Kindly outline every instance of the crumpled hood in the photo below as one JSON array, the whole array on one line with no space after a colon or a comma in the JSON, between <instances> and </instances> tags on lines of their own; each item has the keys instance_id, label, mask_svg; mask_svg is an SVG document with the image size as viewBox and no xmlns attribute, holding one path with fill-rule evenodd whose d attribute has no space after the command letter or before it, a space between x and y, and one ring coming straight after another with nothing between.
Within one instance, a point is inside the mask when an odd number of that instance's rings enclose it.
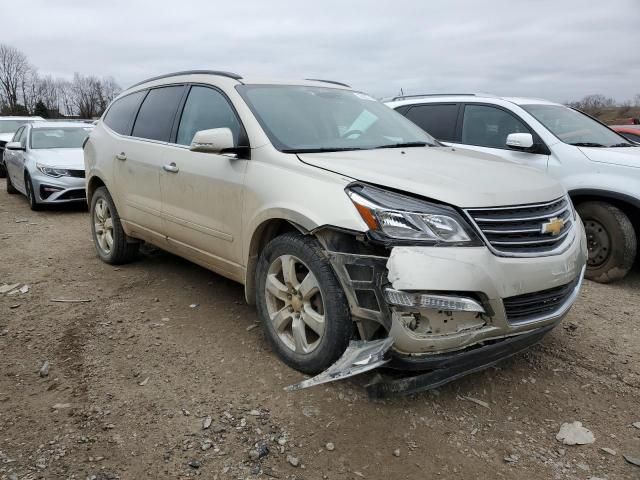
<instances>
[{"instance_id":1,"label":"crumpled hood","mask_svg":"<svg viewBox=\"0 0 640 480\"><path fill-rule=\"evenodd\" d=\"M480 152L448 147L424 147L426 148L386 149L326 153L297 154L304 163L345 175L357 180L412 193L463 208L514 205L549 201L564 195L565 191L558 181L535 169Z\"/></svg>"},{"instance_id":2,"label":"crumpled hood","mask_svg":"<svg viewBox=\"0 0 640 480\"><path fill-rule=\"evenodd\" d=\"M0 140L1 142L5 142L7 143L11 141L14 135L14 133L0 133Z\"/></svg>"},{"instance_id":3,"label":"crumpled hood","mask_svg":"<svg viewBox=\"0 0 640 480\"><path fill-rule=\"evenodd\" d=\"M640 168L640 147L626 147L604 148L582 147L578 147L585 156L590 160L595 162L619 165L631 167Z\"/></svg>"},{"instance_id":4,"label":"crumpled hood","mask_svg":"<svg viewBox=\"0 0 640 480\"><path fill-rule=\"evenodd\" d=\"M77 170L85 170L83 151L81 148L60 148L58 149L34 149L29 151L30 156L37 162L50 167Z\"/></svg>"}]
</instances>

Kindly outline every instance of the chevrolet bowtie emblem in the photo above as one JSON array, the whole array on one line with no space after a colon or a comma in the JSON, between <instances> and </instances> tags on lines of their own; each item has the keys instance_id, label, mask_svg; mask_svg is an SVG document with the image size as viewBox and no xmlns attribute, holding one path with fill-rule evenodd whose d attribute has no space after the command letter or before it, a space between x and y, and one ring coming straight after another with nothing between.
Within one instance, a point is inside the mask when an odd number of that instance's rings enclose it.
<instances>
[{"instance_id":1,"label":"chevrolet bowtie emblem","mask_svg":"<svg viewBox=\"0 0 640 480\"><path fill-rule=\"evenodd\" d=\"M558 217L554 217L547 222L542 224L541 229L542 234L549 233L554 236L558 235L561 231L566 221Z\"/></svg>"}]
</instances>

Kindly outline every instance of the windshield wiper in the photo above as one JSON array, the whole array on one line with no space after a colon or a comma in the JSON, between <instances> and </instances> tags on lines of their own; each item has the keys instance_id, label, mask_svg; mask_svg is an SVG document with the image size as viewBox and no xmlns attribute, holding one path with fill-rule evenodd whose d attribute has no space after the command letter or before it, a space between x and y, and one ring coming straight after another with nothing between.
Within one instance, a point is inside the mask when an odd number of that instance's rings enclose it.
<instances>
[{"instance_id":1,"label":"windshield wiper","mask_svg":"<svg viewBox=\"0 0 640 480\"><path fill-rule=\"evenodd\" d=\"M349 147L343 147L341 148L298 148L286 149L280 150L284 153L314 153L335 152L348 151L363 150L363 148Z\"/></svg>"},{"instance_id":2,"label":"windshield wiper","mask_svg":"<svg viewBox=\"0 0 640 480\"><path fill-rule=\"evenodd\" d=\"M569 144L575 146L590 147L605 147L605 145L599 143L589 142L576 142L575 143L571 143Z\"/></svg>"},{"instance_id":3,"label":"windshield wiper","mask_svg":"<svg viewBox=\"0 0 640 480\"><path fill-rule=\"evenodd\" d=\"M635 146L629 143L619 143L617 144L611 145L610 148L621 147L630 147Z\"/></svg>"},{"instance_id":4,"label":"windshield wiper","mask_svg":"<svg viewBox=\"0 0 640 480\"><path fill-rule=\"evenodd\" d=\"M378 147L373 147L373 149L396 148L420 147L429 146L434 146L436 145L426 142L421 142L417 141L419 142L411 142L399 143L377 146Z\"/></svg>"}]
</instances>

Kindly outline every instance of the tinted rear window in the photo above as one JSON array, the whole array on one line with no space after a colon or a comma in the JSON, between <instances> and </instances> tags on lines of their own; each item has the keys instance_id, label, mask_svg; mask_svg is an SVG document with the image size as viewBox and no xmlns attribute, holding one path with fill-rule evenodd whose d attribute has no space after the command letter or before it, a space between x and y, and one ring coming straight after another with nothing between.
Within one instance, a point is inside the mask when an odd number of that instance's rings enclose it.
<instances>
[{"instance_id":1,"label":"tinted rear window","mask_svg":"<svg viewBox=\"0 0 640 480\"><path fill-rule=\"evenodd\" d=\"M454 141L458 111L458 104L430 104L428 105L420 105L412 107L406 114L406 117L437 139L445 141Z\"/></svg>"},{"instance_id":2,"label":"tinted rear window","mask_svg":"<svg viewBox=\"0 0 640 480\"><path fill-rule=\"evenodd\" d=\"M136 113L140 102L146 91L142 91L128 95L117 100L110 107L104 119L104 121L111 129L120 134L125 135L129 135L135 114Z\"/></svg>"},{"instance_id":3,"label":"tinted rear window","mask_svg":"<svg viewBox=\"0 0 640 480\"><path fill-rule=\"evenodd\" d=\"M133 129L132 136L136 137L162 141L169 141L174 118L184 91L184 86L170 86L150 90L141 107L137 116Z\"/></svg>"}]
</instances>

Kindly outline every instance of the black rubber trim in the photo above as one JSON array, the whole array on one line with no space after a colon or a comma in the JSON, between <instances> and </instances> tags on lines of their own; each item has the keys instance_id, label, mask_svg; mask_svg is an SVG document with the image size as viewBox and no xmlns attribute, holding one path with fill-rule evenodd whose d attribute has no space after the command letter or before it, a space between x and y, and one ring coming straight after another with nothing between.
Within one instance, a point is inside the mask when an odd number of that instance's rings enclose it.
<instances>
[{"instance_id":1,"label":"black rubber trim","mask_svg":"<svg viewBox=\"0 0 640 480\"><path fill-rule=\"evenodd\" d=\"M411 394L436 388L463 377L486 369L500 362L529 348L543 339L558 323L502 340L489 345L468 350L439 355L419 357L394 354L391 362L387 364L388 368L410 371L430 370L429 372L415 375L385 375L383 371L377 382L367 386L367 392L371 398L381 398L390 396Z\"/></svg>"},{"instance_id":2,"label":"black rubber trim","mask_svg":"<svg viewBox=\"0 0 640 480\"><path fill-rule=\"evenodd\" d=\"M620 201L628 204L640 209L640 198L633 197L625 194L609 190L591 189L573 189L568 192L569 196L573 199L577 197L593 197L592 199L601 201L609 199Z\"/></svg>"},{"instance_id":3,"label":"black rubber trim","mask_svg":"<svg viewBox=\"0 0 640 480\"><path fill-rule=\"evenodd\" d=\"M127 90L134 87L141 85L145 83L175 76L186 75L191 75L200 74L220 76L231 78L235 80L240 81L243 77L235 73L231 72L224 71L204 70L190 70L188 71L181 71L162 75L150 78L142 81L130 86Z\"/></svg>"}]
</instances>

